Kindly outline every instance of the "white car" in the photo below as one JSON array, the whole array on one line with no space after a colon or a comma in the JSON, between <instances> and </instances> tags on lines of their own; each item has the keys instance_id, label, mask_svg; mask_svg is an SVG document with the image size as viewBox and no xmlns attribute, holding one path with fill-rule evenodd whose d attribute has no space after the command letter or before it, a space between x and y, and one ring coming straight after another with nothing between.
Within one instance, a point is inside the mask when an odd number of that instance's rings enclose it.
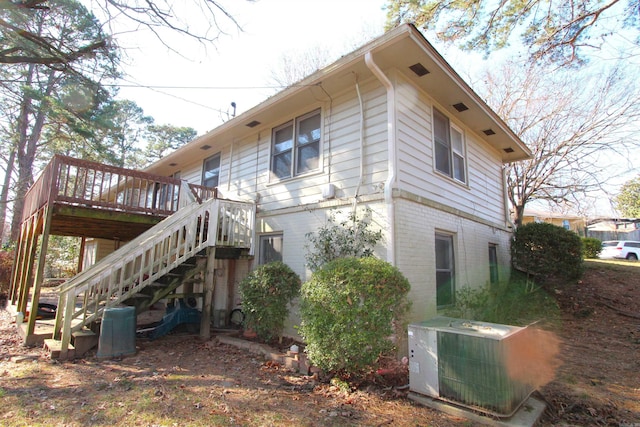
<instances>
[{"instance_id":1,"label":"white car","mask_svg":"<svg viewBox=\"0 0 640 427\"><path fill-rule=\"evenodd\" d=\"M640 241L624 241L602 241L602 249L599 255L599 259L617 259L638 260L640 257Z\"/></svg>"}]
</instances>

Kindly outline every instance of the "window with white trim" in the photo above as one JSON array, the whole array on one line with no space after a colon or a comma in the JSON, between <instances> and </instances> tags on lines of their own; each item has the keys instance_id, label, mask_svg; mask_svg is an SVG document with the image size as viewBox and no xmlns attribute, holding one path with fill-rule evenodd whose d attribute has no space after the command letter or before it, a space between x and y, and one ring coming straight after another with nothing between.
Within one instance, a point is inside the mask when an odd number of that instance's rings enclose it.
<instances>
[{"instance_id":1,"label":"window with white trim","mask_svg":"<svg viewBox=\"0 0 640 427\"><path fill-rule=\"evenodd\" d=\"M315 111L298 117L274 129L272 137L272 156L271 169L274 175L281 180L319 169L319 161L321 130L321 117L320 110Z\"/></svg>"},{"instance_id":2,"label":"window with white trim","mask_svg":"<svg viewBox=\"0 0 640 427\"><path fill-rule=\"evenodd\" d=\"M464 138L462 130L451 123L447 116L434 108L433 113L434 148L435 164L436 170L454 179L463 183L467 183L466 172L466 162L464 146Z\"/></svg>"},{"instance_id":3,"label":"window with white trim","mask_svg":"<svg viewBox=\"0 0 640 427\"><path fill-rule=\"evenodd\" d=\"M202 185L209 188L213 188L217 187L219 182L220 168L220 153L219 153L204 160L203 166Z\"/></svg>"},{"instance_id":4,"label":"window with white trim","mask_svg":"<svg viewBox=\"0 0 640 427\"><path fill-rule=\"evenodd\" d=\"M453 237L452 235L436 233L435 238L435 253L436 275L436 298L438 307L442 307L454 304L455 290L455 278Z\"/></svg>"},{"instance_id":5,"label":"window with white trim","mask_svg":"<svg viewBox=\"0 0 640 427\"><path fill-rule=\"evenodd\" d=\"M272 262L283 260L282 252L283 246L283 234L269 234L267 235L261 235L259 239L260 240L259 247L259 264L266 264Z\"/></svg>"}]
</instances>

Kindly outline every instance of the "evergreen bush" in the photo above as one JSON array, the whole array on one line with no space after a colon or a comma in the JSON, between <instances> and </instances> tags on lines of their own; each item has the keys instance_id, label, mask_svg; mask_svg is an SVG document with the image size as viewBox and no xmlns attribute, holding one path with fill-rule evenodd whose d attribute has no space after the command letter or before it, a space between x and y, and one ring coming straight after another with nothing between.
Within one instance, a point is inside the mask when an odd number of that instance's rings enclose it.
<instances>
[{"instance_id":1,"label":"evergreen bush","mask_svg":"<svg viewBox=\"0 0 640 427\"><path fill-rule=\"evenodd\" d=\"M289 313L289 302L299 294L301 283L299 276L285 264L281 262L273 262L256 267L239 285L245 317L244 322L245 327L254 331L261 338L268 341L276 337L280 337L284 328L284 323Z\"/></svg>"},{"instance_id":2,"label":"evergreen bush","mask_svg":"<svg viewBox=\"0 0 640 427\"><path fill-rule=\"evenodd\" d=\"M368 207L359 218L355 212L351 212L345 221L337 222L336 217L337 212L332 211L326 224L315 233L311 232L306 234L307 243L305 247L307 251L306 258L307 265L311 271L315 271L323 265L337 258L354 257L367 257L372 256L374 247L382 238L381 230L373 231L369 228L371 223L371 211Z\"/></svg>"},{"instance_id":3,"label":"evergreen bush","mask_svg":"<svg viewBox=\"0 0 640 427\"><path fill-rule=\"evenodd\" d=\"M602 249L602 242L596 238L592 238L586 237L582 238L583 250L583 257L586 259L593 259L597 258L600 253Z\"/></svg>"},{"instance_id":4,"label":"evergreen bush","mask_svg":"<svg viewBox=\"0 0 640 427\"><path fill-rule=\"evenodd\" d=\"M562 227L547 223L528 223L517 228L512 239L511 246L512 263L514 268L522 271L533 277L536 282L543 284L550 280L573 280L581 277L583 272L582 245L581 238L575 233Z\"/></svg>"},{"instance_id":5,"label":"evergreen bush","mask_svg":"<svg viewBox=\"0 0 640 427\"><path fill-rule=\"evenodd\" d=\"M306 344L306 353L313 364L328 372L358 374L373 364L380 355L387 354L394 349L393 337L404 332L403 317L410 306L407 296L411 285L398 269L386 262L372 257L362 258L348 257L333 260L314 272L310 280L302 285L300 306L301 316L301 323L299 331Z\"/></svg>"}]
</instances>

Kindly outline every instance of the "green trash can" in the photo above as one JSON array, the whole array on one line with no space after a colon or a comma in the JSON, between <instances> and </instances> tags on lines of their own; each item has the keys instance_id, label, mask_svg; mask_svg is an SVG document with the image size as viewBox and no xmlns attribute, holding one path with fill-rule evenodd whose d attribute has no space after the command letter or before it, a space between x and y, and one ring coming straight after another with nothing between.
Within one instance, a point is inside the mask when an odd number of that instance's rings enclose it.
<instances>
[{"instance_id":1,"label":"green trash can","mask_svg":"<svg viewBox=\"0 0 640 427\"><path fill-rule=\"evenodd\" d=\"M136 352L136 320L135 307L125 306L119 307L105 308L100 330L100 335L98 345L97 357L102 358L110 358L133 354Z\"/></svg>"}]
</instances>

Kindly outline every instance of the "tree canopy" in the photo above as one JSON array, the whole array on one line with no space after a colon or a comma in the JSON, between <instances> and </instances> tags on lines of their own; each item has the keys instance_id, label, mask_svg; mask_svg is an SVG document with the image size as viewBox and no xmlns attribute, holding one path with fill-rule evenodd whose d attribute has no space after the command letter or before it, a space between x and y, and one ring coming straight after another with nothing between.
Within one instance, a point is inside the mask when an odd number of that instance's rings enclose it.
<instances>
[{"instance_id":1,"label":"tree canopy","mask_svg":"<svg viewBox=\"0 0 640 427\"><path fill-rule=\"evenodd\" d=\"M532 0L528 1L512 0L493 1L487 0L387 0L387 27L391 28L402 23L411 22L425 30L431 30L443 41L457 42L462 49L488 52L507 47L517 36L530 50L531 58L535 60L545 58L560 64L575 64L584 60L583 52L588 48L598 48L615 33L625 28L633 31L633 44L637 45L640 26L640 0Z\"/></svg>"},{"instance_id":2,"label":"tree canopy","mask_svg":"<svg viewBox=\"0 0 640 427\"><path fill-rule=\"evenodd\" d=\"M0 1L0 63L5 63L0 69L0 135L4 142L0 147L0 161L4 175L0 197L0 229L4 231L8 209L12 208L11 236L15 240L20 225L25 193L34 180L34 174L56 153L122 166L136 167L170 149L182 144L196 132L192 129L166 125L158 126L132 101L113 99L118 92L103 83L119 77L120 51L115 43L109 42L111 35L105 32L106 25L81 3L75 0L23 1ZM123 6L116 2L106 1L111 7L134 8L134 1ZM150 8L155 2L144 2L138 11ZM160 8L153 13L161 13L164 9Z\"/></svg>"},{"instance_id":3,"label":"tree canopy","mask_svg":"<svg viewBox=\"0 0 640 427\"><path fill-rule=\"evenodd\" d=\"M616 207L622 216L630 218L640 218L640 176L626 182L622 187L616 198Z\"/></svg>"},{"instance_id":4,"label":"tree canopy","mask_svg":"<svg viewBox=\"0 0 640 427\"><path fill-rule=\"evenodd\" d=\"M85 38L79 33L72 44L65 37L65 33L53 27L47 27L49 31L46 35L26 25L28 21L44 17L64 7L58 0L0 0L0 63L9 64L39 64L58 68L73 67L75 62L96 55L97 51L114 48L115 42L111 34L105 32L98 37ZM190 0L177 3L171 0L139 0L131 1L109 0L102 1L90 0L84 3L89 9L101 15L100 21L104 28L110 28L114 22L125 22L132 28L150 30L164 46L177 51L177 47L166 42L168 31L202 43L214 43L224 31L224 22L231 23L232 27L240 28L234 18L218 0Z\"/></svg>"}]
</instances>

